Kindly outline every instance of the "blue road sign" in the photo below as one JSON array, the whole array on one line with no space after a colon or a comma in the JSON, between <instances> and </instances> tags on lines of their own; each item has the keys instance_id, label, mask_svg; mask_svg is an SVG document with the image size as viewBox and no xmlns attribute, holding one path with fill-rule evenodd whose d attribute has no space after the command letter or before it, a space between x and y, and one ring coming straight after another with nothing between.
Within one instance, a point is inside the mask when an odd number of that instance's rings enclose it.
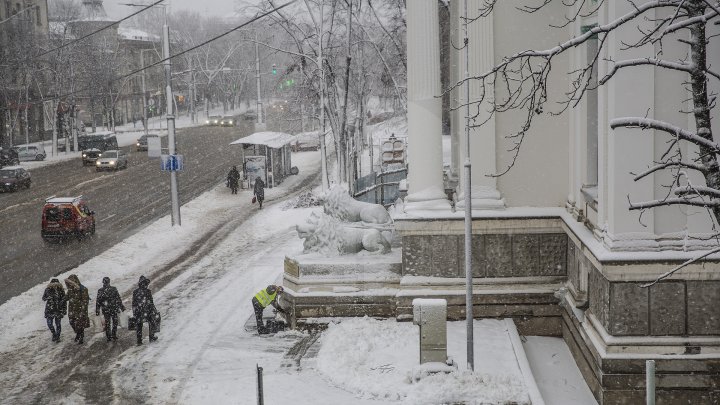
<instances>
[{"instance_id":1,"label":"blue road sign","mask_svg":"<svg viewBox=\"0 0 720 405\"><path fill-rule=\"evenodd\" d=\"M183 171L183 155L161 155L161 171Z\"/></svg>"}]
</instances>

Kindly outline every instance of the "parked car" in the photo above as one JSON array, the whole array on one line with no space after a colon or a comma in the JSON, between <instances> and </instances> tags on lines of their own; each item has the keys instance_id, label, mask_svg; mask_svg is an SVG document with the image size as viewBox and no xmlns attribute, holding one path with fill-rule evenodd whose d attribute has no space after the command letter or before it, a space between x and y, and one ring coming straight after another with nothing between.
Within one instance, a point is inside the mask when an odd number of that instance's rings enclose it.
<instances>
[{"instance_id":1,"label":"parked car","mask_svg":"<svg viewBox=\"0 0 720 405\"><path fill-rule=\"evenodd\" d=\"M212 115L214 116L209 116L207 120L206 119L206 124L212 126L216 126L221 125L222 117L217 115Z\"/></svg>"},{"instance_id":2,"label":"parked car","mask_svg":"<svg viewBox=\"0 0 720 405\"><path fill-rule=\"evenodd\" d=\"M74 236L81 240L84 236L95 234L95 212L89 209L85 200L81 195L77 197L53 197L46 199L45 203L42 210L41 229L41 235L44 241L49 241Z\"/></svg>"},{"instance_id":3,"label":"parked car","mask_svg":"<svg viewBox=\"0 0 720 405\"><path fill-rule=\"evenodd\" d=\"M110 150L102 153L102 156L99 157L96 162L96 171L107 170L118 170L121 168L127 168L128 163L127 158L127 154L122 150Z\"/></svg>"},{"instance_id":4,"label":"parked car","mask_svg":"<svg viewBox=\"0 0 720 405\"><path fill-rule=\"evenodd\" d=\"M94 133L78 137L78 143L80 151L82 151L82 158L83 166L90 164L94 164L101 157L103 152L109 150L117 150L118 148L117 140L114 134L110 132L103 133Z\"/></svg>"},{"instance_id":5,"label":"parked car","mask_svg":"<svg viewBox=\"0 0 720 405\"><path fill-rule=\"evenodd\" d=\"M320 149L319 131L313 131L309 132L304 132L296 135L296 141L290 144L293 152L304 151L316 151Z\"/></svg>"},{"instance_id":6,"label":"parked car","mask_svg":"<svg viewBox=\"0 0 720 405\"><path fill-rule=\"evenodd\" d=\"M136 142L136 151L148 151L148 148L147 135L142 135Z\"/></svg>"},{"instance_id":7,"label":"parked car","mask_svg":"<svg viewBox=\"0 0 720 405\"><path fill-rule=\"evenodd\" d=\"M248 121L255 121L259 118L258 117L257 113L253 110L249 110L241 114L243 120Z\"/></svg>"},{"instance_id":8,"label":"parked car","mask_svg":"<svg viewBox=\"0 0 720 405\"><path fill-rule=\"evenodd\" d=\"M30 161L34 160L37 161L41 161L45 159L47 155L43 145L39 144L40 145L28 145L18 146L14 147L18 155L19 161Z\"/></svg>"},{"instance_id":9,"label":"parked car","mask_svg":"<svg viewBox=\"0 0 720 405\"><path fill-rule=\"evenodd\" d=\"M30 173L20 166L11 166L0 169L0 188L4 191L16 191L22 187L30 188L31 184L31 177Z\"/></svg>"},{"instance_id":10,"label":"parked car","mask_svg":"<svg viewBox=\"0 0 720 405\"><path fill-rule=\"evenodd\" d=\"M20 163L17 151L11 148L9 149L4 149L0 146L0 167L11 165L17 165Z\"/></svg>"},{"instance_id":11,"label":"parked car","mask_svg":"<svg viewBox=\"0 0 720 405\"><path fill-rule=\"evenodd\" d=\"M235 121L235 117L233 116L223 116L220 123L220 126L234 126Z\"/></svg>"}]
</instances>

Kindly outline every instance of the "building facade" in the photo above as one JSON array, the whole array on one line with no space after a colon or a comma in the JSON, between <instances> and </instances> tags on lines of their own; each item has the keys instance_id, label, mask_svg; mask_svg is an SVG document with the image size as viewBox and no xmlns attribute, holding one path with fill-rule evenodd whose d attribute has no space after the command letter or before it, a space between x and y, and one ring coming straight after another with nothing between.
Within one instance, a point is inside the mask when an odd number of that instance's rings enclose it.
<instances>
[{"instance_id":1,"label":"building facade","mask_svg":"<svg viewBox=\"0 0 720 405\"><path fill-rule=\"evenodd\" d=\"M35 61L28 60L28 50L33 52L46 40L48 33L48 9L46 0L3 0L0 4L0 81L0 146L9 146L40 137L43 127L43 112L42 103L37 103L38 94L45 90L44 75L37 67Z\"/></svg>"},{"instance_id":2,"label":"building facade","mask_svg":"<svg viewBox=\"0 0 720 405\"><path fill-rule=\"evenodd\" d=\"M629 116L652 118L694 131L687 72L641 63L614 73L613 66L623 60L645 61L658 55L681 64L690 55L687 38L672 33L661 44L633 42L639 32L652 33L657 20L674 18L672 3L655 2L656 8L623 0L547 3L533 12L523 0L467 0L470 23L465 27L464 1L415 0L406 2L408 76L407 195L392 211L396 237L390 254L343 261L302 254L286 258L284 280L292 325L301 325L306 318L363 315L411 320L414 298L446 298L448 318L452 320L466 319L465 191L470 190L473 317L512 318L521 334L563 337L590 388L600 404L636 404L645 402L645 360L656 361L657 404L720 404L720 255L711 255L652 285L662 275L716 247L712 217L706 210L680 205L661 206L652 210L630 210L630 204L664 199L673 189L673 177L659 171L646 173L679 144L659 130L611 127L613 120ZM585 35L587 41L569 44L566 52L549 51L522 65L525 70L495 69L508 61L507 57L533 50L555 50L571 38ZM594 27L607 27L642 8L650 13L603 36L595 36ZM443 139L442 95L450 93L450 140ZM690 143L673 150L686 164L697 156L697 148ZM707 66L720 66L717 43L709 40ZM705 179L693 173L682 173L683 180L702 187ZM720 24L706 24L708 38L719 38ZM707 80L708 94L720 94L720 80ZM559 105L579 88L585 91L581 100ZM440 10L449 13L449 30L441 30ZM531 98L522 96L532 83L543 83ZM479 79L492 70L500 73L482 86ZM450 143L450 162L443 162L443 145ZM579 72L587 73L586 86L572 77ZM613 78L597 88L598 79L613 73ZM708 6L705 19L720 19ZM442 71L447 70L449 86L442 87ZM720 118L712 116L710 125L717 129ZM470 162L470 179L465 178L466 162ZM441 31L452 37L440 42ZM441 54L441 42L451 48ZM463 140L469 131L470 145ZM545 63L552 52L551 66Z\"/></svg>"},{"instance_id":3,"label":"building facade","mask_svg":"<svg viewBox=\"0 0 720 405\"><path fill-rule=\"evenodd\" d=\"M635 177L659 160L668 146L668 138L658 131L609 127L613 119L629 116L657 118L684 128L693 128L685 73L648 65L624 70L558 115L539 111L521 142L512 136L527 117L522 107L491 115L488 99L507 97L507 90L500 83L482 88L476 80L451 91L451 163L443 177L441 149L440 64L438 48L438 2L426 0L407 3L408 43L408 193L402 213L395 217L396 228L402 236L402 275L421 276L426 289L456 287L457 293L447 294L450 316L464 317L464 240L463 233L466 91L474 101L485 95L485 102L473 106L473 123L484 122L470 129L474 295L475 317L513 317L521 333L563 336L596 398L603 404L642 403L644 396L644 362L655 358L658 369L658 403L718 403L720 374L720 264L711 256L648 288L641 286L717 244L711 236L713 220L703 208L667 206L641 212L629 210L629 202L664 199L671 177L658 173L635 181ZM504 57L528 50L545 50L630 13L634 6L627 1L583 2L584 11L554 1L534 13L522 12L523 1L498 1L492 13L468 25L470 59L466 65L464 49L450 51L450 84L462 81L467 66L469 77L477 77L504 62ZM596 37L555 58L548 77L547 100L562 100L575 87L570 74L592 64L599 45ZM638 33L638 24L627 24L606 37L596 67L595 80L611 72L614 61L650 57L658 50L652 45L629 49L627 43ZM463 44L463 2L449 1L452 44ZM686 43L668 40L663 43L663 57L680 60L689 52ZM488 1L468 0L468 17L475 18ZM720 52L707 52L709 66L720 66ZM443 191L457 184L455 204L447 200ZM718 25L708 25L708 36L720 33ZM709 80L711 91L720 92L720 82ZM694 184L705 185L702 177L689 174ZM696 151L687 145L683 151L688 157ZM565 16L579 16L567 25ZM664 11L657 10L651 16L661 18ZM425 277L438 280L430 287Z\"/></svg>"}]
</instances>

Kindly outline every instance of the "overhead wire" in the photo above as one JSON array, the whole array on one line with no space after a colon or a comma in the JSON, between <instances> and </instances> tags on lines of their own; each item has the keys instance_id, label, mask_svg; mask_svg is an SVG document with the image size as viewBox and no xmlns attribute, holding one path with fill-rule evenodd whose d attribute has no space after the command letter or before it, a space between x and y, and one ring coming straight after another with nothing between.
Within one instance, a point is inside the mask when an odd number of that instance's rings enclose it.
<instances>
[{"instance_id":1,"label":"overhead wire","mask_svg":"<svg viewBox=\"0 0 720 405\"><path fill-rule=\"evenodd\" d=\"M282 5L256 16L240 25L199 44L175 54L139 69L113 79L111 82L116 82L137 74L143 71L177 57L197 49L221 38L248 25L284 8L296 2L298 0L291 0ZM31 105L35 105L43 103L46 101L56 100L60 100L97 86L86 86L86 87L66 93L36 100L29 101L24 104ZM153 4L159 3L165 0L161 0Z\"/></svg>"},{"instance_id":2,"label":"overhead wire","mask_svg":"<svg viewBox=\"0 0 720 405\"><path fill-rule=\"evenodd\" d=\"M73 44L81 41L91 36L99 33L133 17L163 2L165 0L159 0L147 6L119 20L100 28L85 35L75 39L65 44L63 44L57 47L40 53L32 57L34 59L48 54L64 48Z\"/></svg>"}]
</instances>

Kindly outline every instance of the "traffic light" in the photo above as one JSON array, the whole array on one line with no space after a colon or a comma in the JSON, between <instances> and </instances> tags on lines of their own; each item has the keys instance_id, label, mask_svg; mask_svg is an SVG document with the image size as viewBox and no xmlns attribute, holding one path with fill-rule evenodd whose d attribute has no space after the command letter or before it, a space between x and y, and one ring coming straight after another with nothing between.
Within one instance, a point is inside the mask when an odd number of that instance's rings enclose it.
<instances>
[{"instance_id":1,"label":"traffic light","mask_svg":"<svg viewBox=\"0 0 720 405\"><path fill-rule=\"evenodd\" d=\"M272 74L275 75L277 74L276 64L273 64L272 67Z\"/></svg>"}]
</instances>

